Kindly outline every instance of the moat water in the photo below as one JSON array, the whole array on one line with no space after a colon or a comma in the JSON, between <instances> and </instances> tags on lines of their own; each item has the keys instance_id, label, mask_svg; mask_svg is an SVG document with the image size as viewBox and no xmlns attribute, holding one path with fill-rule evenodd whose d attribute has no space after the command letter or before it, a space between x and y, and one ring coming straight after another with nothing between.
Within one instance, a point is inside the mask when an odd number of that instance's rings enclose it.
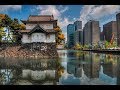
<instances>
[{"instance_id":1,"label":"moat water","mask_svg":"<svg viewBox=\"0 0 120 90\"><path fill-rule=\"evenodd\" d=\"M0 85L120 85L120 55L104 54L88 52L86 52L75 50L58 50L59 58L55 59L39 59L41 60L33 59L28 59L8 58L0 58Z\"/></svg>"}]
</instances>

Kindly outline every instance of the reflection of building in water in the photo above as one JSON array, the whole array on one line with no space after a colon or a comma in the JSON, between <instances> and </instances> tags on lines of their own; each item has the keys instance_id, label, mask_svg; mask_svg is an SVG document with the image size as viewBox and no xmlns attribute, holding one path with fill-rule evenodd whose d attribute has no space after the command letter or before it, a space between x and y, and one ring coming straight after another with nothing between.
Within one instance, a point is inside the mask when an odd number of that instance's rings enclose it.
<instances>
[{"instance_id":1,"label":"reflection of building in water","mask_svg":"<svg viewBox=\"0 0 120 90\"><path fill-rule=\"evenodd\" d=\"M80 79L73 76L74 75L68 74L63 76L62 76L59 81L60 85L80 85Z\"/></svg>"},{"instance_id":2,"label":"reflection of building in water","mask_svg":"<svg viewBox=\"0 0 120 90\"><path fill-rule=\"evenodd\" d=\"M103 69L104 67L103 71L104 73L111 77L115 77L116 75L116 69L117 69L116 65L115 65L111 62L110 62L106 64L103 64Z\"/></svg>"},{"instance_id":3,"label":"reflection of building in water","mask_svg":"<svg viewBox=\"0 0 120 90\"><path fill-rule=\"evenodd\" d=\"M104 73L103 71L104 69L102 65L100 67L99 75L99 79L105 82L106 84L111 85L116 85L116 79L118 78L114 77L111 77Z\"/></svg>"},{"instance_id":4,"label":"reflection of building in water","mask_svg":"<svg viewBox=\"0 0 120 90\"><path fill-rule=\"evenodd\" d=\"M70 74L75 74L76 63L74 62L68 62L67 65L67 72Z\"/></svg>"},{"instance_id":5,"label":"reflection of building in water","mask_svg":"<svg viewBox=\"0 0 120 90\"><path fill-rule=\"evenodd\" d=\"M76 77L81 77L82 75L82 71L83 67L81 63L80 62L76 62L74 61L75 62L71 61L73 62L68 62L67 65L67 72L70 74L72 74Z\"/></svg>"},{"instance_id":6,"label":"reflection of building in water","mask_svg":"<svg viewBox=\"0 0 120 90\"><path fill-rule=\"evenodd\" d=\"M99 78L107 83L114 85L117 85L115 84L120 85L120 57L118 56L111 56L111 59L110 56L106 55L106 58L104 60L102 66L101 64L100 77Z\"/></svg>"},{"instance_id":7,"label":"reflection of building in water","mask_svg":"<svg viewBox=\"0 0 120 90\"><path fill-rule=\"evenodd\" d=\"M84 53L79 51L78 51L74 53L76 54L75 55L76 59L75 60L71 60L70 62L70 59L67 63L67 72L70 74L74 74L75 77L81 77L82 75L83 65L84 57Z\"/></svg>"},{"instance_id":8,"label":"reflection of building in water","mask_svg":"<svg viewBox=\"0 0 120 90\"><path fill-rule=\"evenodd\" d=\"M104 63L102 64L103 68L103 73L113 78L114 77L116 77L117 71L117 60L116 56L111 55L107 55L105 59L104 58Z\"/></svg>"},{"instance_id":9,"label":"reflection of building in water","mask_svg":"<svg viewBox=\"0 0 120 90\"><path fill-rule=\"evenodd\" d=\"M35 83L37 80L37 84L42 84L39 82L43 81L45 82L49 81L56 85L59 80L59 76L60 76L58 72L60 72L61 68L63 69L60 63L61 62L59 62L56 60L43 60L45 61L39 60L31 60L27 61L29 60L22 61L22 60L18 63L5 65L5 61L4 64L4 66L2 67L0 67L1 71L0 74L0 80L2 80L3 76L1 76L4 72L5 73L5 70L7 69L3 69L3 67L8 68L9 73L7 72L6 72L7 74L4 74L5 80L6 81L1 81L0 84L12 84L19 85L20 83L19 81L27 80L31 82L32 82L32 79ZM9 77L9 79L8 79L5 77ZM7 75L12 75L10 76Z\"/></svg>"},{"instance_id":10,"label":"reflection of building in water","mask_svg":"<svg viewBox=\"0 0 120 90\"><path fill-rule=\"evenodd\" d=\"M117 85L120 85L120 56L118 57L117 58Z\"/></svg>"},{"instance_id":11,"label":"reflection of building in water","mask_svg":"<svg viewBox=\"0 0 120 90\"><path fill-rule=\"evenodd\" d=\"M84 59L87 63L83 66L83 69L86 76L90 78L97 78L99 75L99 71L100 65L99 67L100 62L100 58L98 54L89 52L89 54L86 54L84 58Z\"/></svg>"},{"instance_id":12,"label":"reflection of building in water","mask_svg":"<svg viewBox=\"0 0 120 90\"><path fill-rule=\"evenodd\" d=\"M55 79L55 72L56 74L55 70L46 70L42 71L38 70L40 71L36 70L34 71L32 70L22 70L22 78L27 78L25 79L30 78L33 80L43 80L47 78L54 79Z\"/></svg>"},{"instance_id":13,"label":"reflection of building in water","mask_svg":"<svg viewBox=\"0 0 120 90\"><path fill-rule=\"evenodd\" d=\"M111 85L116 85L119 81L118 76L119 78L120 73L119 72L119 66L118 61L119 61L117 56L113 55L105 55L103 60L102 58L101 61L102 61L100 70L99 75L100 80L101 80Z\"/></svg>"},{"instance_id":14,"label":"reflection of building in water","mask_svg":"<svg viewBox=\"0 0 120 90\"><path fill-rule=\"evenodd\" d=\"M82 71L84 71L85 75L90 78L97 78L99 75L99 71L100 65L99 67L100 63L100 59L98 54L92 53L88 53L85 55L83 55L84 57L83 56L81 60L87 63L84 63L84 66L83 63L84 62L71 61L67 63L67 72L70 74L74 74L74 76L79 77L83 76L82 75ZM85 60L82 60L83 59Z\"/></svg>"},{"instance_id":15,"label":"reflection of building in water","mask_svg":"<svg viewBox=\"0 0 120 90\"><path fill-rule=\"evenodd\" d=\"M85 52L80 51L76 51L75 54L76 54L76 58L80 61L83 61L84 53Z\"/></svg>"},{"instance_id":16,"label":"reflection of building in water","mask_svg":"<svg viewBox=\"0 0 120 90\"><path fill-rule=\"evenodd\" d=\"M72 59L73 57L76 58L76 56L75 51L71 50L70 49L67 53L67 55L68 59Z\"/></svg>"}]
</instances>

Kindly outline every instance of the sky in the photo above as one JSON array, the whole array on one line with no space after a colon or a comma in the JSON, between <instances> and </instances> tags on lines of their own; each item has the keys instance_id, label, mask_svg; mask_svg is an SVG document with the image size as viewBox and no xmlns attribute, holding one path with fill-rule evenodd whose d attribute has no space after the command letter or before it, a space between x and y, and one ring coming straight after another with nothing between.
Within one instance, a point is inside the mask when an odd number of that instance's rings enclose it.
<instances>
[{"instance_id":1,"label":"sky","mask_svg":"<svg viewBox=\"0 0 120 90\"><path fill-rule=\"evenodd\" d=\"M103 25L111 21L116 21L116 14L120 12L120 5L0 5L0 13L4 14L8 14L11 18L16 18L20 20L22 19L23 20L27 20L30 14L31 15L54 15L54 18L58 20L58 24L62 30L65 35L66 38L67 34L67 26L68 24L72 24L77 20L81 20L82 22L82 27L84 27L84 25L87 21L91 20L95 20L99 21L100 26L101 28L101 32L103 29Z\"/></svg>"}]
</instances>

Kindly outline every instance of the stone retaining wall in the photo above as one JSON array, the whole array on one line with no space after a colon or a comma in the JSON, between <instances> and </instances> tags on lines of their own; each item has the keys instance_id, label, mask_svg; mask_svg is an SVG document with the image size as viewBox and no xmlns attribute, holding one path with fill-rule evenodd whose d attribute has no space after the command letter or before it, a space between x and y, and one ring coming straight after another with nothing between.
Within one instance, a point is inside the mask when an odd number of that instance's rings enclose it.
<instances>
[{"instance_id":1,"label":"stone retaining wall","mask_svg":"<svg viewBox=\"0 0 120 90\"><path fill-rule=\"evenodd\" d=\"M0 47L0 57L15 57L30 58L54 58L58 57L57 49L56 48L56 44L54 43L30 43L28 44L20 44L22 45L18 44L1 44Z\"/></svg>"}]
</instances>

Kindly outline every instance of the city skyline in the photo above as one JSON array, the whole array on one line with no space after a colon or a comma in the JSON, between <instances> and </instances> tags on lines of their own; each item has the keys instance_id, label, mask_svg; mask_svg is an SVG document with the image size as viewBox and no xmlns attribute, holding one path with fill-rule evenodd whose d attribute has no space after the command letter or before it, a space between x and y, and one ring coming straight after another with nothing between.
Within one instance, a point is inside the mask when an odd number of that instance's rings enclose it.
<instances>
[{"instance_id":1,"label":"city skyline","mask_svg":"<svg viewBox=\"0 0 120 90\"><path fill-rule=\"evenodd\" d=\"M8 14L11 18L18 18L19 20L22 19L27 20L28 16L31 15L40 15L45 14L50 15L54 15L55 19L58 19L58 25L60 26L64 33L67 40L67 26L68 24L72 24L77 20L81 20L82 22L82 27L84 27L84 24L88 21L92 19L92 20L96 20L100 22L100 26L102 31L103 29L103 25L111 21L116 21L116 12L117 14L120 10L120 5L0 5L0 13L4 14Z\"/></svg>"}]
</instances>

